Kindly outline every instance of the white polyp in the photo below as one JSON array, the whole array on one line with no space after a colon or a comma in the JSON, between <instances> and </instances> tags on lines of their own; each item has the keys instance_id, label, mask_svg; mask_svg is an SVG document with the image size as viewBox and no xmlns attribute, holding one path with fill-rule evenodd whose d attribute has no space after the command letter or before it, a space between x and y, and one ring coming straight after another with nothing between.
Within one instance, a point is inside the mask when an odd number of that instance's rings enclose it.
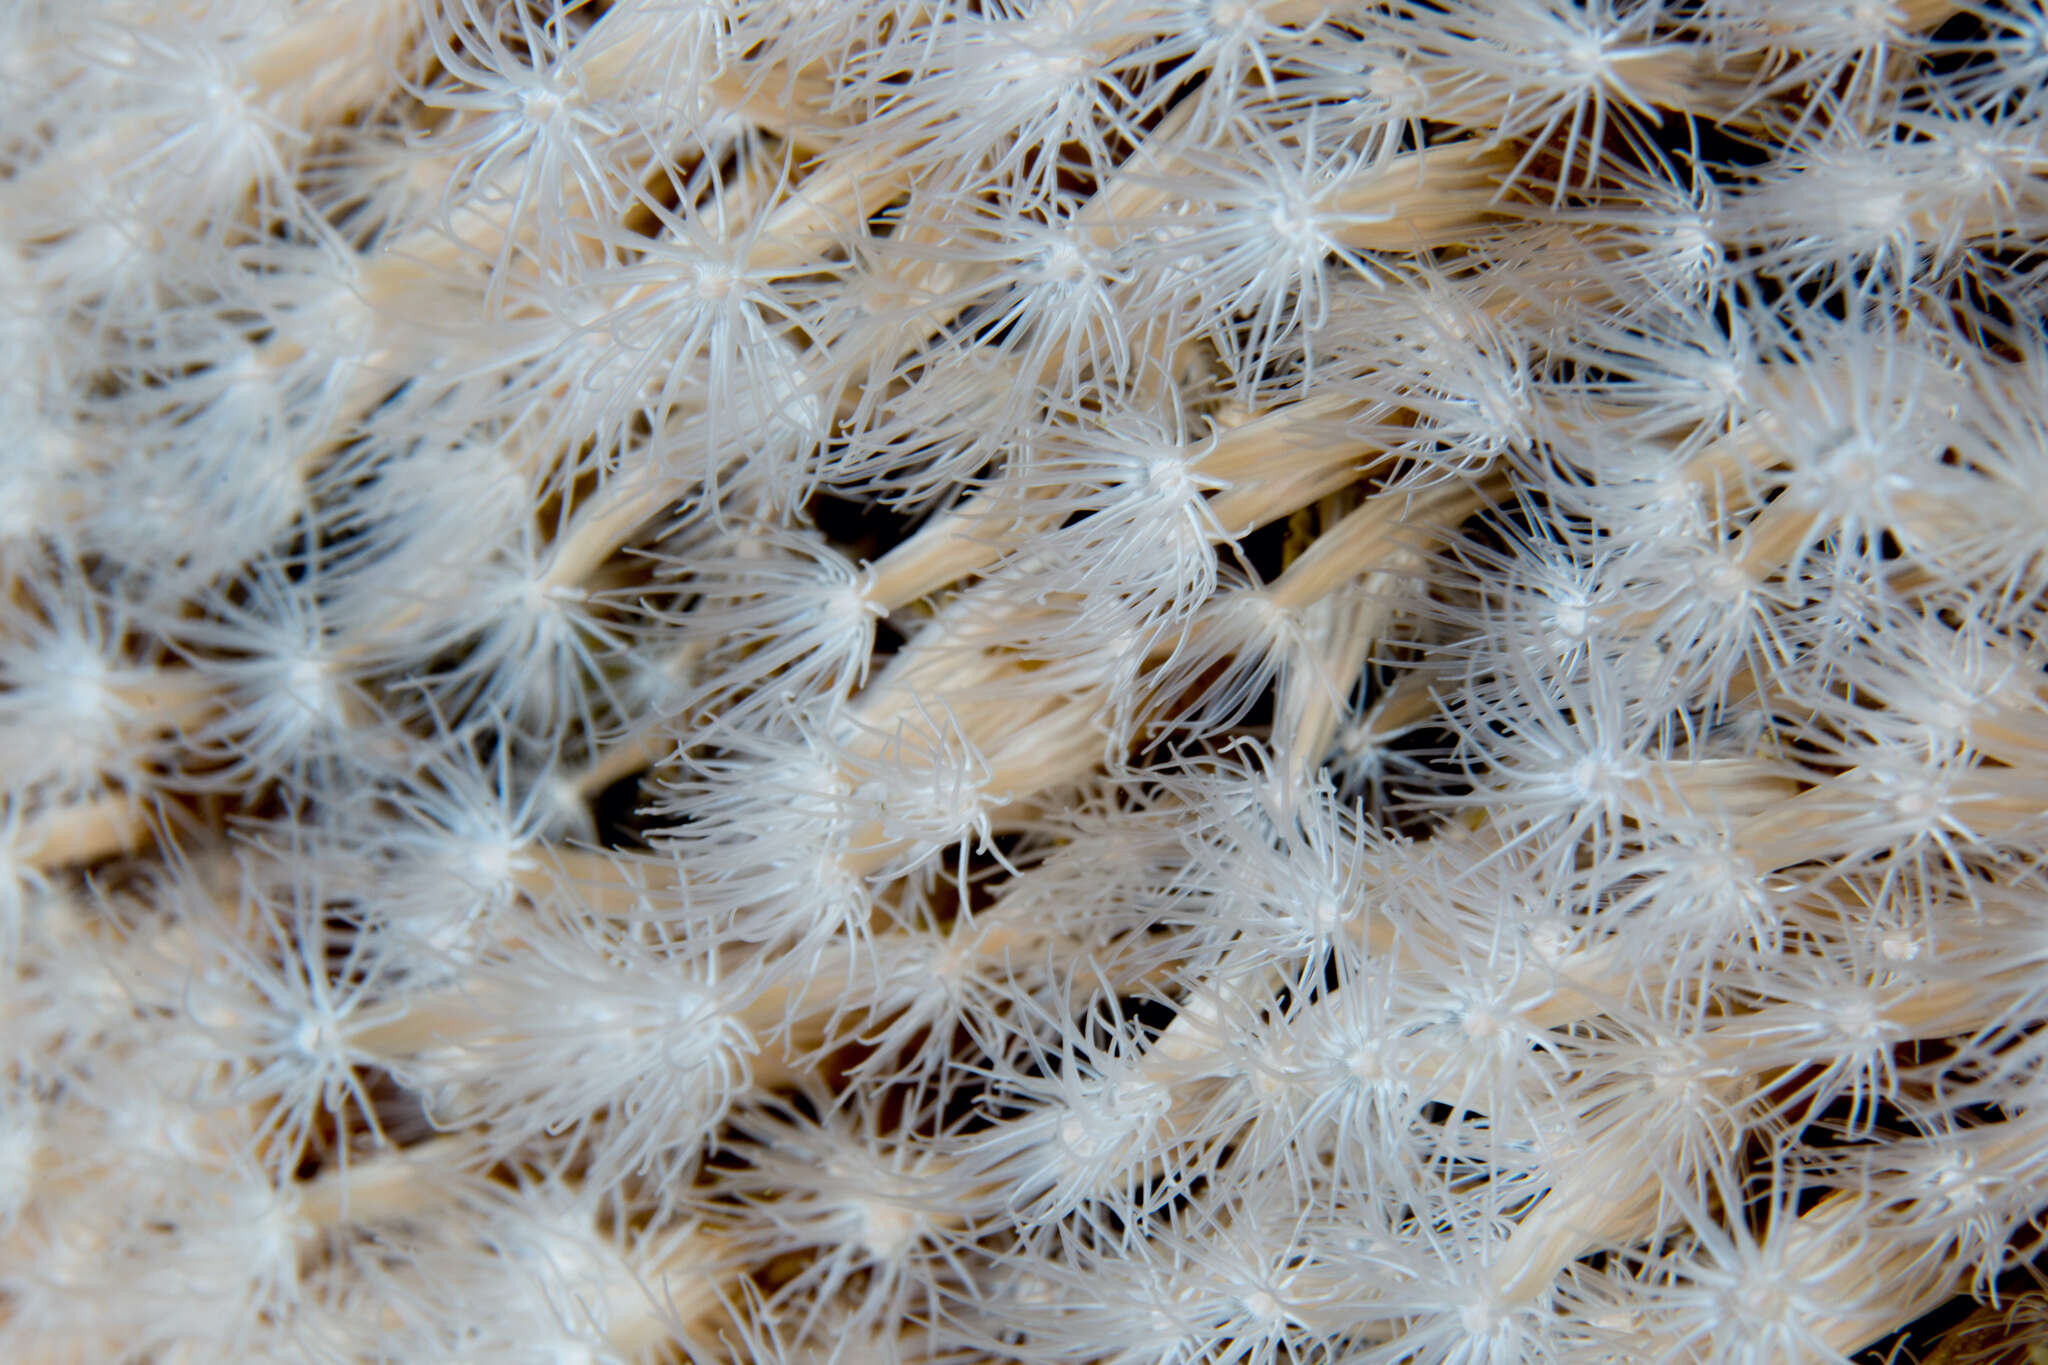
<instances>
[{"instance_id":1,"label":"white polyp","mask_svg":"<svg viewBox=\"0 0 2048 1365\"><path fill-rule=\"evenodd\" d=\"M1374 63L1365 71L1365 89L1370 96L1384 104L1392 114L1405 117L1420 111L1426 102L1426 87L1407 67L1396 63Z\"/></svg>"},{"instance_id":2,"label":"white polyp","mask_svg":"<svg viewBox=\"0 0 2048 1365\"><path fill-rule=\"evenodd\" d=\"M1304 257L1318 257L1329 250L1329 243L1324 233L1319 213L1306 201L1291 194L1274 200L1268 208L1267 218L1275 237Z\"/></svg>"},{"instance_id":3,"label":"white polyp","mask_svg":"<svg viewBox=\"0 0 2048 1365\"><path fill-rule=\"evenodd\" d=\"M882 1195L857 1196L851 1203L859 1242L875 1260L887 1262L899 1259L913 1246L922 1233L924 1217Z\"/></svg>"},{"instance_id":4,"label":"white polyp","mask_svg":"<svg viewBox=\"0 0 2048 1365\"><path fill-rule=\"evenodd\" d=\"M1642 776L1641 766L1615 756L1593 754L1577 759L1569 770L1569 783L1574 793L1587 800L1602 803L1613 803L1622 799Z\"/></svg>"},{"instance_id":5,"label":"white polyp","mask_svg":"<svg viewBox=\"0 0 2048 1365\"><path fill-rule=\"evenodd\" d=\"M1923 951L1923 944L1919 936L1901 928L1884 932L1879 941L1879 952L1886 961L1903 964L1917 959Z\"/></svg>"}]
</instances>

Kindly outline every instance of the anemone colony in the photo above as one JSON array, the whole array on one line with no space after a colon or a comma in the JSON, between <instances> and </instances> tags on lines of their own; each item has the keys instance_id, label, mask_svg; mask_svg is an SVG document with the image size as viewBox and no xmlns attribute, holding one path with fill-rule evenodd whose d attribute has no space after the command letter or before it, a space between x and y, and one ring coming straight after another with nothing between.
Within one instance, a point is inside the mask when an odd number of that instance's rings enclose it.
<instances>
[{"instance_id":1,"label":"anemone colony","mask_svg":"<svg viewBox=\"0 0 2048 1365\"><path fill-rule=\"evenodd\" d=\"M0 1355L13 1362L1072 1362L1076 1365L1370 1365L1841 1361L1946 1304L1945 1360L2015 1360L2048 1311L2032 1278L2048 1195L2048 15L2035 0L16 0L0 8L0 811Z\"/></svg>"}]
</instances>

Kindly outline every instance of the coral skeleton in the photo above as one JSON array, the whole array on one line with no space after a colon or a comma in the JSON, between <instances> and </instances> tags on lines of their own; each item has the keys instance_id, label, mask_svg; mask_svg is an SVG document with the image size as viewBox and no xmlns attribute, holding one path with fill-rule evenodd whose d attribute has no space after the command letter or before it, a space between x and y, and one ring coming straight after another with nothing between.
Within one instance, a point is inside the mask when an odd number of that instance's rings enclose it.
<instances>
[{"instance_id":1,"label":"coral skeleton","mask_svg":"<svg viewBox=\"0 0 2048 1365\"><path fill-rule=\"evenodd\" d=\"M768 1365L1739 1365L2048 1358L2048 10L2023 0L9 0L0 22L0 1358L18 1365Z\"/></svg>"}]
</instances>

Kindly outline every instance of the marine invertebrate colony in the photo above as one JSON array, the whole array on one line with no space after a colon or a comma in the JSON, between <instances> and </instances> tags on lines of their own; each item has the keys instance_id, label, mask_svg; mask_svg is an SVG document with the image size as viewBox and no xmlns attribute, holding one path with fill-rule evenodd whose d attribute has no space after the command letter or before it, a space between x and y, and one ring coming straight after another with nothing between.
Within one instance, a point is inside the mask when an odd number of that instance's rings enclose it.
<instances>
[{"instance_id":1,"label":"marine invertebrate colony","mask_svg":"<svg viewBox=\"0 0 2048 1365\"><path fill-rule=\"evenodd\" d=\"M23 0L1 17L0 934L10 976L0 1134L0 1355L23 1361L1771 1362L1842 1360L1955 1296L2012 1294L2035 1257L2048 1152L2048 808L2045 16L2038 3L1434 0Z\"/></svg>"}]
</instances>

